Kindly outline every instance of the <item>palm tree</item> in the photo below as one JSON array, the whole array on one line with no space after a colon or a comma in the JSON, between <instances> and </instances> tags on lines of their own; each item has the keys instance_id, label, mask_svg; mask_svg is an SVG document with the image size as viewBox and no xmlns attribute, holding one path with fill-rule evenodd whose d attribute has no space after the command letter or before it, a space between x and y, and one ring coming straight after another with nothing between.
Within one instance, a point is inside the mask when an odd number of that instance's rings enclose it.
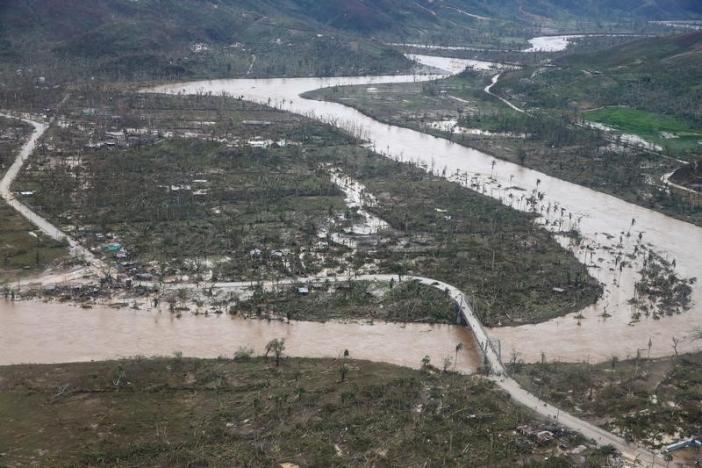
<instances>
[{"instance_id":1,"label":"palm tree","mask_svg":"<svg viewBox=\"0 0 702 468\"><path fill-rule=\"evenodd\" d=\"M455 348L454 371L456 368L458 360L458 354L464 347L463 343L458 343Z\"/></svg>"}]
</instances>

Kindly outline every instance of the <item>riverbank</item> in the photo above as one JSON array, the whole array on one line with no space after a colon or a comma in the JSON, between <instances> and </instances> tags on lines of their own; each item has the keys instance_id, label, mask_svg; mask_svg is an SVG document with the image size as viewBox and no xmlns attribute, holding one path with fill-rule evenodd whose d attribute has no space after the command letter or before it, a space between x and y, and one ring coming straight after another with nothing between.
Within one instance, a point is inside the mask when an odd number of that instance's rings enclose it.
<instances>
[{"instance_id":1,"label":"riverbank","mask_svg":"<svg viewBox=\"0 0 702 468\"><path fill-rule=\"evenodd\" d=\"M662 176L680 167L682 161L659 154L663 149L637 135L627 133L623 135L613 128L582 124L577 116L563 108L542 109L524 105L523 99L516 105L503 97L510 96L510 88L495 90L506 77L512 83L511 75L526 76L515 71L516 67L500 66L492 70L470 70L453 77L428 83L409 83L363 86L328 87L308 92L304 97L334 102L351 107L378 121L437 136L480 151L493 157L526 167L621 198L626 201L698 224L702 224L702 211L683 197L669 191L660 181ZM674 135L665 142L683 142ZM697 147L697 138L685 137L692 141Z\"/></svg>"},{"instance_id":2,"label":"riverbank","mask_svg":"<svg viewBox=\"0 0 702 468\"><path fill-rule=\"evenodd\" d=\"M696 259L694 244L702 243L702 234L697 227L623 201L619 199L506 162L497 162L490 156L425 134L379 123L350 108L335 103L304 100L297 95L322 87L360 84L371 86L399 81L397 77L375 78L368 79L322 80L269 80L265 83L240 80L213 82L200 82L157 88L152 91L190 94L207 92L217 94L224 92L258 102L265 102L269 99L284 109L317 117L346 129L363 128L367 139L386 156L419 162L427 168L446 168L446 174L458 174L465 185L470 184L504 203L526 211L535 210L544 215L543 223L551 231L563 226L558 221L559 215L577 220L581 243L568 245L606 287L605 298L595 306L570 315L561 322L558 335L552 334L560 320L553 320L543 327L525 326L495 332L506 349L515 349L529 356L529 360L539 360L539 348L551 355L563 354L563 341L574 347L573 356L586 354L594 349L605 354L633 352L636 345L645 346L648 340L637 332L643 326L665 341L685 330L690 319L702 312L700 287L692 288L692 309L678 316L665 318L666 328L650 318L631 325L631 307L628 302L633 296L641 264L640 258L620 270L616 257L634 254L641 237L647 247L676 260L678 274L684 277L698 276L702 259ZM538 195L536 206L517 202L526 192ZM536 342L536 337L553 336L547 347L523 344ZM618 337L605 342L600 339L602 331L609 329Z\"/></svg>"},{"instance_id":3,"label":"riverbank","mask_svg":"<svg viewBox=\"0 0 702 468\"><path fill-rule=\"evenodd\" d=\"M332 359L347 349L357 358L415 368L420 366L425 354L438 366L447 358L455 359L457 344L462 346L456 369L468 374L476 372L482 363L477 345L469 329L456 325L411 324L359 321L303 322L299 321L246 319L225 313L202 312L198 314L170 312L167 306L153 308L142 302L135 308L126 303L96 305L86 308L54 302L4 301L0 298L0 342L4 343L0 365L27 363L50 363L96 361L141 356L172 355L177 352L187 357L212 358L231 355L240 347L253 349L256 355L263 355L267 342L277 338L286 338L289 356Z\"/></svg>"},{"instance_id":4,"label":"riverbank","mask_svg":"<svg viewBox=\"0 0 702 468\"><path fill-rule=\"evenodd\" d=\"M97 464L115 466L156 465L221 465L312 466L384 464L391 466L433 466L445 463L455 466L507 465L552 466L552 462L606 464L609 451L589 448L583 438L538 420L524 409L511 403L508 396L487 380L427 370L418 371L348 359L306 360L287 358L285 352L279 368L273 360L250 359L240 353L238 360L197 361L179 357L97 363L0 367L0 412L5 423L0 428L0 463L11 465L29 463L86 466ZM521 426L532 432L552 429L554 440L540 443Z\"/></svg>"},{"instance_id":5,"label":"riverbank","mask_svg":"<svg viewBox=\"0 0 702 468\"><path fill-rule=\"evenodd\" d=\"M615 357L602 364L548 362L526 365L520 362L517 355L507 366L513 376L524 388L545 400L627 439L658 449L682 439L699 434L702 429L699 403L702 398L702 363L700 353L682 354L669 358L647 359L648 350L644 349L636 359L620 360ZM673 342L670 346L677 348L678 343Z\"/></svg>"},{"instance_id":6,"label":"riverbank","mask_svg":"<svg viewBox=\"0 0 702 468\"><path fill-rule=\"evenodd\" d=\"M64 103L64 113L41 141L55 151L35 153L15 184L16 190L35 193L27 203L51 223L73 233L75 240L112 268L112 282L102 285L100 295L122 292L129 281L222 282L328 275L391 273L428 277L449 283L468 293L481 320L491 326L537 323L578 310L596 301L602 290L583 265L545 230L534 224L535 215L519 212L473 190L405 162L388 160L347 134L307 118L237 99L212 96L142 95L97 91ZM92 133L106 114L121 122L137 122L143 115L150 123L148 128L116 125ZM97 109L92 114L83 112L89 101ZM83 297L68 290L69 298ZM237 301L217 305L225 309ZM568 235L572 222L561 230ZM42 288L32 292L41 296Z\"/></svg>"}]
</instances>

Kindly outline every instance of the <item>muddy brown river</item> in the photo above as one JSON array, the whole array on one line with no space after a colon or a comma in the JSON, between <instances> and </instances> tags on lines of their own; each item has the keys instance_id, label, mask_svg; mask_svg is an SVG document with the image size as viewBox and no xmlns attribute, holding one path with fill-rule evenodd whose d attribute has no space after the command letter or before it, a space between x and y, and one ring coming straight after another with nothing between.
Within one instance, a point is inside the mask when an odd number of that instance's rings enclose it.
<instances>
[{"instance_id":1,"label":"muddy brown river","mask_svg":"<svg viewBox=\"0 0 702 468\"><path fill-rule=\"evenodd\" d=\"M671 355L673 338L680 340L679 352L702 349L702 342L688 338L702 317L702 288L694 287L692 309L684 314L657 320L643 318L639 323L631 323L631 306L627 303L633 294L639 263L619 272L614 262L614 254L632 254L639 237L659 254L677 260L678 275L702 277L702 229L607 195L493 158L487 154L411 130L383 124L340 104L307 100L298 95L321 87L347 84L366 85L431 79L431 76L225 80L169 85L149 91L173 93L226 93L312 117L362 135L372 143L378 151L392 157L413 161L446 173L518 210L529 209L518 201L523 194L537 189L544 194L538 208L544 213L541 223L554 232L559 212L580 220L578 227L584 241L579 247L564 242L606 288L605 296L597 304L582 311L582 320L574 314L539 324L489 330L490 335L500 341L505 361L513 349L526 361L539 361L542 351L548 359L603 361L614 355L621 357L633 356L652 342L651 356ZM392 324L304 323L259 322L225 317L192 317L174 318L168 313L146 310L116 310L105 307L83 309L65 305L36 303L0 304L0 363L84 361L138 355L167 355L177 351L192 357L230 356L241 346L251 346L259 353L270 339L286 337L289 355L309 357L334 357L347 348L353 357L416 367L424 355L429 355L433 363L440 366L445 356L452 356L457 342L463 342L469 351L459 362L459 369L471 372L479 363L470 332L460 327ZM466 63L446 58L445 75L459 71ZM426 60L433 67L442 65L436 57ZM545 205L559 207L546 214ZM611 316L606 319L601 317L605 311ZM631 237L621 234L631 230Z\"/></svg>"},{"instance_id":2,"label":"muddy brown river","mask_svg":"<svg viewBox=\"0 0 702 468\"><path fill-rule=\"evenodd\" d=\"M311 117L361 135L386 156L415 162L438 173L444 171L456 179L516 209L527 211L530 207L518 201L537 190L543 194L536 208L545 215L541 222L548 230L559 231L558 218L579 220L577 227L583 239L581 247L565 244L588 266L590 273L602 282L606 289L605 298L582 312L585 319L578 321L575 314L539 325L490 330L492 335L501 340L503 352L515 350L527 361L539 360L542 351L546 356L572 361L591 359L602 361L613 355L623 357L636 355L636 349L647 349L649 340L653 341L652 355L671 355L673 337L681 342L680 350L702 350L702 341L693 341L690 337L695 327L702 323L702 289L697 283L692 294L693 308L683 314L658 320L644 318L638 323L631 325L632 308L627 301L632 298L641 263L635 259L623 273L618 270L614 261L616 255L628 256L635 251L640 235L647 247L677 263L676 274L685 277L702 277L702 229L693 225L606 194L495 158L485 153L416 131L381 123L349 107L335 103L303 99L300 94L320 88L341 85L370 85L428 80L428 76L386 76L381 77L271 79L249 80L244 79L205 81L166 85L147 91L174 94L228 94ZM446 76L471 63L433 57L413 56L421 63L444 69ZM606 320L599 318L605 313L612 316Z\"/></svg>"},{"instance_id":3,"label":"muddy brown river","mask_svg":"<svg viewBox=\"0 0 702 468\"><path fill-rule=\"evenodd\" d=\"M56 363L114 359L135 356L171 356L176 352L182 352L184 356L202 358L231 357L241 347L250 347L258 354L263 354L267 343L274 338L284 338L286 342L285 355L314 358L333 358L348 350L353 358L416 368L420 367L422 358L427 354L435 366L442 367L445 356L454 359L456 344L462 343L464 349L459 354L456 370L472 374L480 364L480 356L470 330L459 326L441 325L342 322L290 322L251 320L223 315L197 316L185 314L179 319L167 311L151 309L139 310L98 306L88 309L60 303L11 302L0 299L0 350L0 365L27 363Z\"/></svg>"}]
</instances>

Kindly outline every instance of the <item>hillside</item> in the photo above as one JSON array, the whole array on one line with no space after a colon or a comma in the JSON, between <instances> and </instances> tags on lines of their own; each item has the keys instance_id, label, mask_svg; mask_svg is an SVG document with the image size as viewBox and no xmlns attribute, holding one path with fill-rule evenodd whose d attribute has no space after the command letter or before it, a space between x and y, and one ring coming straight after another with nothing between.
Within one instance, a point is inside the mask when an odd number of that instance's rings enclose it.
<instances>
[{"instance_id":1,"label":"hillside","mask_svg":"<svg viewBox=\"0 0 702 468\"><path fill-rule=\"evenodd\" d=\"M695 0L583 0L579 1L571 0L514 0L524 12L548 18L577 18L583 20L591 19L613 21L632 20L630 19L645 20L683 19L702 16L702 3Z\"/></svg>"},{"instance_id":2,"label":"hillside","mask_svg":"<svg viewBox=\"0 0 702 468\"><path fill-rule=\"evenodd\" d=\"M588 54L577 54L565 57L557 61L557 65L570 66L585 66L606 69L625 69L630 72L656 69L670 67L692 67L696 68L702 66L702 31L688 34L644 39L631 42L612 48L605 54L598 53Z\"/></svg>"},{"instance_id":3,"label":"hillside","mask_svg":"<svg viewBox=\"0 0 702 468\"><path fill-rule=\"evenodd\" d=\"M568 0L505 0L498 2L490 0L421 0L414 2L399 0L330 0L322 2L314 0L265 0L256 4L270 5L283 11L305 17L343 30L370 31L383 34L394 33L404 30L408 32L415 28L431 29L435 26L450 26L457 28L468 25L479 26L479 22L491 19L523 21L529 23L546 19L563 19L584 21L593 20L605 20L609 22L635 19L640 20L684 19L702 16L702 4L693 0L586 0L582 1Z\"/></svg>"},{"instance_id":4,"label":"hillside","mask_svg":"<svg viewBox=\"0 0 702 468\"><path fill-rule=\"evenodd\" d=\"M698 128L702 127L702 88L700 84L702 77L702 31L690 34L641 40L610 49L607 53L580 55L565 58L559 63L573 69L586 69L594 73L593 83L607 83L601 88L602 94L599 105L624 105L655 113L678 117L688 120L691 125Z\"/></svg>"},{"instance_id":5,"label":"hillside","mask_svg":"<svg viewBox=\"0 0 702 468\"><path fill-rule=\"evenodd\" d=\"M382 44L389 41L454 41L489 45L506 41L518 44L545 26L553 28L581 23L583 28L596 29L614 21L658 19L688 19L702 16L702 4L688 0L587 0L580 2L569 0L506 1L470 0L327 0L19 0L5 0L0 10L0 64L15 66L49 66L56 73L55 67L58 63L69 78L77 75L129 79L170 79L241 76L294 76L386 73L409 69L410 63L400 54Z\"/></svg>"},{"instance_id":6,"label":"hillside","mask_svg":"<svg viewBox=\"0 0 702 468\"><path fill-rule=\"evenodd\" d=\"M386 73L409 68L410 62L399 53L383 45L364 38L329 29L310 20L304 21L246 0L238 1L209 2L198 0L145 0L137 2L129 0L12 0L0 9L0 57L6 64L32 66L61 63L69 77L98 75L111 78L152 79L239 76L299 76L345 74Z\"/></svg>"},{"instance_id":7,"label":"hillside","mask_svg":"<svg viewBox=\"0 0 702 468\"><path fill-rule=\"evenodd\" d=\"M702 129L702 32L681 35L644 39L611 48L605 53L583 53L567 56L555 61L552 67L538 69L538 73L531 67L511 73L498 85L499 91L529 107L586 111L605 106L625 106L632 110L627 112L618 111L614 116L620 121L623 113L651 123L650 128L643 131L661 131L670 126L670 119L674 118L681 133L695 131L693 145L687 145L683 137L671 142L678 143L683 151L698 150L696 129ZM597 120L607 124L616 122Z\"/></svg>"}]
</instances>

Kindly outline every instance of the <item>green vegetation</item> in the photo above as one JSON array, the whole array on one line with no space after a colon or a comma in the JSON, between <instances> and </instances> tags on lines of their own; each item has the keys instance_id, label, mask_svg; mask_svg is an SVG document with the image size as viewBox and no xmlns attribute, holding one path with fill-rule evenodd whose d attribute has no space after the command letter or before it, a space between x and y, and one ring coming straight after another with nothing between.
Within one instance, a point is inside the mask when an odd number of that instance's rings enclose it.
<instances>
[{"instance_id":1,"label":"green vegetation","mask_svg":"<svg viewBox=\"0 0 702 468\"><path fill-rule=\"evenodd\" d=\"M456 77L424 84L397 84L372 86L353 86L329 88L308 93L305 97L332 101L353 107L378 120L436 135L518 164L619 197L625 200L678 217L692 223L702 224L702 206L689 202L689 198L668 190L660 182L662 176L675 170L680 163L636 148L613 146L613 140L600 131L580 126L581 118L573 109L565 95L559 97L560 86L556 72L547 67L538 73L523 71L509 72L504 87L496 92L512 99L517 96L515 83L522 89L525 83L539 83L528 88L530 99L527 104L529 115L519 114L483 91L494 72L467 71ZM692 133L682 133L679 138L666 140L661 136L662 144L679 148L690 142ZM685 125L681 119L675 119L677 129ZM662 118L669 127L674 120ZM548 86L555 86L555 98ZM691 155L675 154L686 158Z\"/></svg>"},{"instance_id":2,"label":"green vegetation","mask_svg":"<svg viewBox=\"0 0 702 468\"><path fill-rule=\"evenodd\" d=\"M625 107L609 107L590 111L585 115L590 120L610 125L624 132L631 133L646 137L654 137L661 132L679 133L693 130L683 122L673 117L664 116Z\"/></svg>"},{"instance_id":3,"label":"green vegetation","mask_svg":"<svg viewBox=\"0 0 702 468\"><path fill-rule=\"evenodd\" d=\"M0 284L44 269L66 254L65 246L49 239L40 232L35 230L30 224L13 209L0 199L0 257ZM31 133L31 127L19 121L12 119L0 118L0 177L4 174L5 170L13 163L22 144Z\"/></svg>"},{"instance_id":4,"label":"green vegetation","mask_svg":"<svg viewBox=\"0 0 702 468\"><path fill-rule=\"evenodd\" d=\"M350 272L413 274L434 278L457 286L473 297L479 316L489 325L543 321L584 307L597 299L602 289L575 258L533 222L533 217L411 165L382 158L331 128L290 114L233 99L202 96L187 97L97 93L86 91L82 98L66 101L63 122L50 130L46 144L55 147L54 151L38 151L16 186L35 192L31 205L59 225L71 230L83 244L103 253L111 261L114 256L118 273L157 278L187 275L192 281L252 280L302 276L318 273L343 276ZM361 182L379 203L365 208L389 223L389 228L368 236L351 236L357 244L356 248L334 238L360 220L359 210L346 207L342 193L330 180L330 166ZM420 316L445 321L442 312ZM399 311L394 318L400 320L407 311ZM118 252L105 252L113 244Z\"/></svg>"},{"instance_id":5,"label":"green vegetation","mask_svg":"<svg viewBox=\"0 0 702 468\"><path fill-rule=\"evenodd\" d=\"M555 429L557 440L541 446L515 431L522 424L544 427L524 409L517 407L488 380L353 361L282 359L280 366L239 353L240 360L195 361L182 358L41 366L17 366L0 368L0 462L9 466L31 464L58 466L277 466L286 462L301 466L440 466L569 466L573 461L601 467L608 459L600 450L590 450L575 456L561 455L557 445L573 449L583 442L578 436Z\"/></svg>"},{"instance_id":6,"label":"green vegetation","mask_svg":"<svg viewBox=\"0 0 702 468\"><path fill-rule=\"evenodd\" d=\"M12 81L19 67L19 78L31 82L43 75L47 84L96 77L112 80L159 80L246 76L305 76L386 73L407 69L411 63L397 51L357 35L350 35L283 10L251 1L202 2L195 0L142 1L118 0L74 1L70 5L52 0L15 0L12 7L0 10L0 57L6 58L5 76Z\"/></svg>"},{"instance_id":7,"label":"green vegetation","mask_svg":"<svg viewBox=\"0 0 702 468\"><path fill-rule=\"evenodd\" d=\"M118 118L132 132L119 129L107 135L105 125L117 114L114 108L84 108L80 100L66 110L72 116L71 125L52 127L46 143L57 148L56 152L37 151L16 187L36 192L29 203L65 228L74 232L84 245L103 251L110 244L124 244L128 256L119 260L126 272L166 275L191 274L195 280L226 278L242 280L318 272L324 265L323 260L308 259L304 268L299 257L318 242L317 232L332 213L344 211L343 195L326 174L320 170L312 154L334 152L337 145L348 145L350 140L327 127L316 125L305 119L234 99L116 95L116 108L123 109ZM345 249L330 248L328 254L338 254ZM87 134L79 126L91 129Z\"/></svg>"},{"instance_id":8,"label":"green vegetation","mask_svg":"<svg viewBox=\"0 0 702 468\"><path fill-rule=\"evenodd\" d=\"M453 302L445 293L429 286L425 286L413 281L405 281L395 284L372 283L364 281L354 281L347 283L337 283L311 288L309 293L300 294L297 287L279 293L256 291L252 298L236 305L235 312L257 317L284 317L290 320L322 321L333 320L352 320L361 319L380 320L388 322L417 322L455 324L457 320Z\"/></svg>"},{"instance_id":9,"label":"green vegetation","mask_svg":"<svg viewBox=\"0 0 702 468\"><path fill-rule=\"evenodd\" d=\"M586 418L610 431L621 434L626 438L658 448L679 439L700 434L702 430L702 410L699 403L702 398L702 354L677 355L677 346L680 340L673 340L672 346L676 353L675 358L657 359L645 359L640 356L633 360L621 361L614 358L610 362L596 365L585 364L547 363L525 365L515 361L510 365L513 376L530 391L559 407L572 412L577 416ZM651 345L658 347L668 345L651 341Z\"/></svg>"},{"instance_id":10,"label":"green vegetation","mask_svg":"<svg viewBox=\"0 0 702 468\"><path fill-rule=\"evenodd\" d=\"M588 120L604 124L624 133L635 134L653 143L663 147L671 153L686 152L702 152L702 130L696 130L687 123L678 118L625 107L608 107L586 112L583 116Z\"/></svg>"},{"instance_id":11,"label":"green vegetation","mask_svg":"<svg viewBox=\"0 0 702 468\"><path fill-rule=\"evenodd\" d=\"M394 246L375 253L383 270L403 274L415 274L437 279L459 287L471 297L476 313L487 326L543 321L581 308L597 300L601 292L601 286L588 275L586 268L556 242L549 233L535 225L533 216L505 206L498 201L406 163L392 161L370 153L354 160L349 158L340 166L345 173L361 181L377 198L378 205L368 208L382 219L386 220L398 234Z\"/></svg>"},{"instance_id":12,"label":"green vegetation","mask_svg":"<svg viewBox=\"0 0 702 468\"><path fill-rule=\"evenodd\" d=\"M508 73L495 89L502 95L510 97L528 108L544 108L559 111L578 112L599 109L583 115L589 119L612 123L621 129L644 137L648 136L663 140L659 132L679 134L681 141L664 141L668 153L677 157L690 157L700 152L700 146L694 146L692 139L702 134L702 92L697 79L702 71L702 32L682 35L640 40L615 47L603 52L574 54L556 60L556 66L547 68L529 67Z\"/></svg>"}]
</instances>

